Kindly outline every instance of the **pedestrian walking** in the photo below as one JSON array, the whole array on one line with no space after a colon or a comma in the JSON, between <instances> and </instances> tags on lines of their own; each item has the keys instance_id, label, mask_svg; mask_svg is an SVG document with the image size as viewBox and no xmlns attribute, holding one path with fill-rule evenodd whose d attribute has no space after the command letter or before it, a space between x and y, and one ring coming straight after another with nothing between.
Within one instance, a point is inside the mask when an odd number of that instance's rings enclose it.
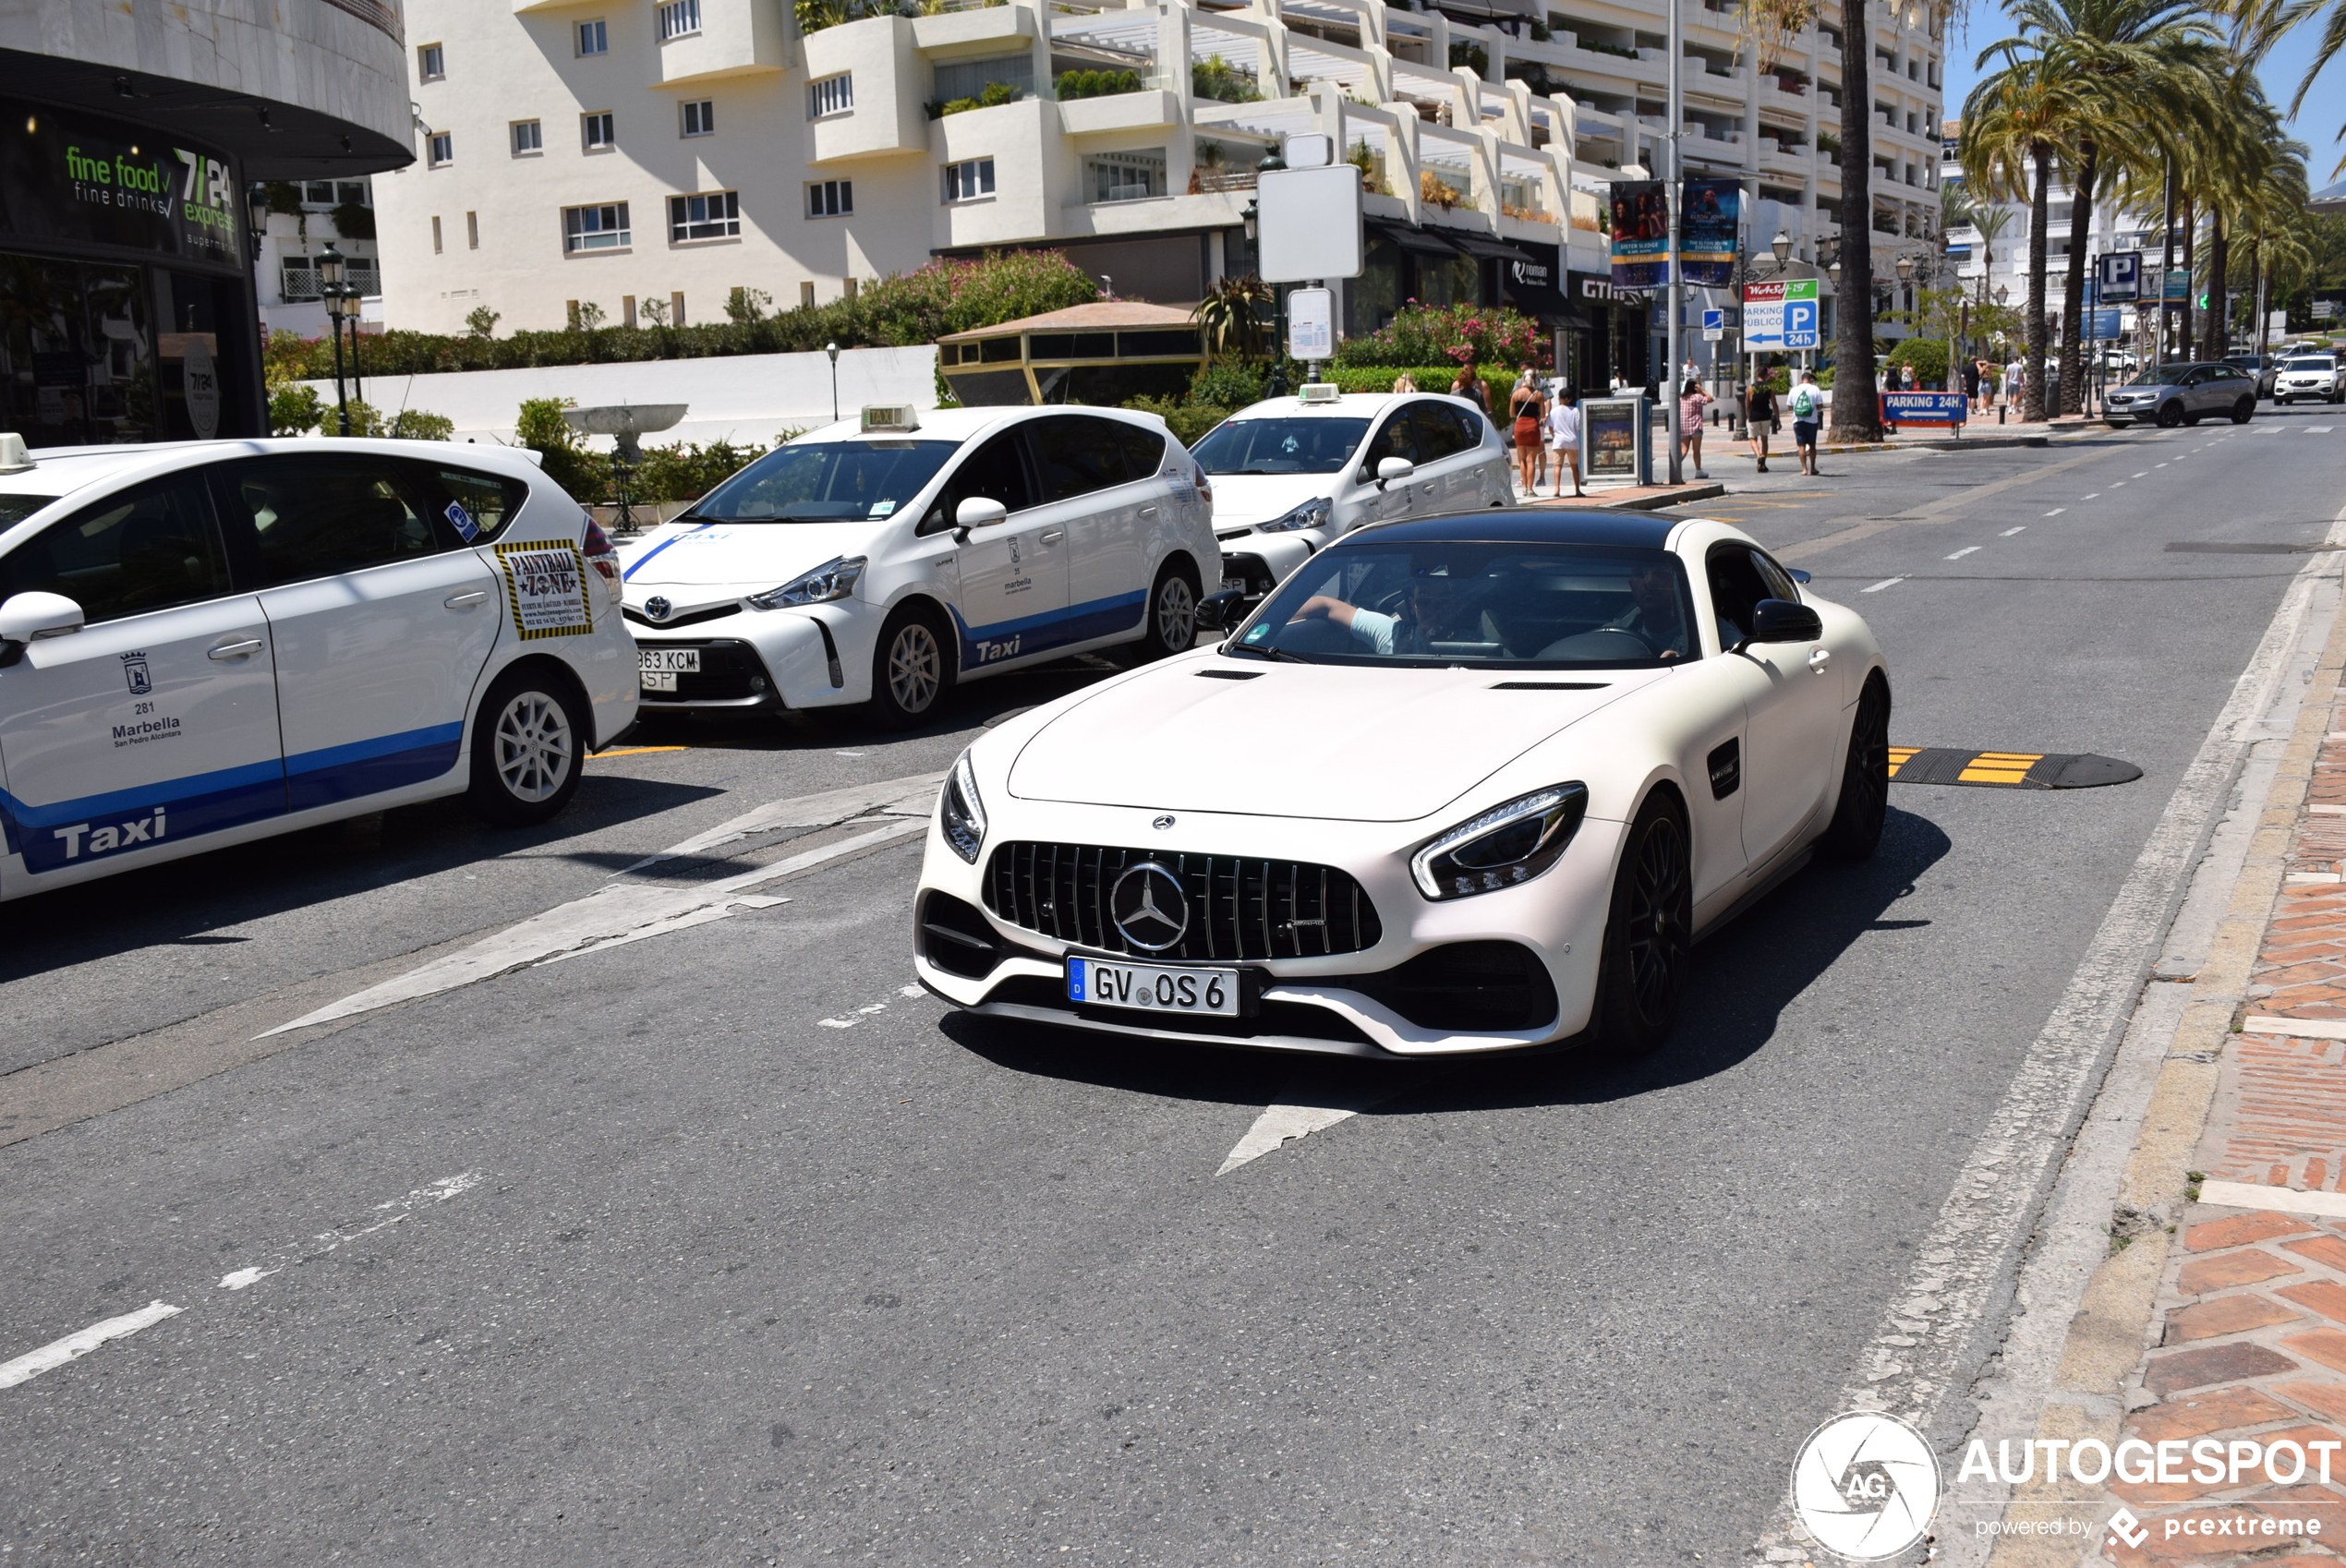
<instances>
[{"instance_id":1,"label":"pedestrian walking","mask_svg":"<svg viewBox=\"0 0 2346 1568\"><path fill-rule=\"evenodd\" d=\"M2015 358L2005 366L2003 385L2006 406L2015 414L2021 409L2025 394L2026 365L2024 360Z\"/></svg>"},{"instance_id":2,"label":"pedestrian walking","mask_svg":"<svg viewBox=\"0 0 2346 1568\"><path fill-rule=\"evenodd\" d=\"M1480 377L1471 367L1460 368L1450 392L1451 395L1462 398L1471 403L1487 416L1489 412L1488 393Z\"/></svg>"},{"instance_id":3,"label":"pedestrian walking","mask_svg":"<svg viewBox=\"0 0 2346 1568\"><path fill-rule=\"evenodd\" d=\"M1538 483L1544 475L1543 423L1546 412L1546 398L1533 369L1525 368L1510 395L1510 414L1521 487L1527 497L1536 494Z\"/></svg>"},{"instance_id":4,"label":"pedestrian walking","mask_svg":"<svg viewBox=\"0 0 2346 1568\"><path fill-rule=\"evenodd\" d=\"M1964 392L1966 398L1966 414L1977 414L1980 410L1979 400L1984 365L1982 361L1976 358L1965 363L1962 369Z\"/></svg>"},{"instance_id":5,"label":"pedestrian walking","mask_svg":"<svg viewBox=\"0 0 2346 1568\"><path fill-rule=\"evenodd\" d=\"M1819 476L1817 464L1817 442L1822 403L1820 390L1815 383L1812 370L1803 368L1788 400L1793 417L1796 450L1804 476Z\"/></svg>"},{"instance_id":6,"label":"pedestrian walking","mask_svg":"<svg viewBox=\"0 0 2346 1568\"><path fill-rule=\"evenodd\" d=\"M1768 472L1769 440L1776 427L1779 416L1775 393L1766 381L1755 380L1746 388L1744 397L1747 434L1750 441L1757 473Z\"/></svg>"},{"instance_id":7,"label":"pedestrian walking","mask_svg":"<svg viewBox=\"0 0 2346 1568\"><path fill-rule=\"evenodd\" d=\"M1396 379L1390 390L1396 393L1416 393L1419 389L1412 377L1405 371Z\"/></svg>"},{"instance_id":8,"label":"pedestrian walking","mask_svg":"<svg viewBox=\"0 0 2346 1568\"><path fill-rule=\"evenodd\" d=\"M1579 461L1582 425L1576 389L1566 386L1560 388L1546 419L1548 442L1555 460L1555 496L1561 500L1565 475L1568 464L1575 497L1585 496Z\"/></svg>"},{"instance_id":9,"label":"pedestrian walking","mask_svg":"<svg viewBox=\"0 0 2346 1568\"><path fill-rule=\"evenodd\" d=\"M1701 388L1699 380L1688 379L1683 384L1680 394L1681 458L1691 465L1692 478L1708 479L1701 462L1702 425L1703 412L1713 400Z\"/></svg>"}]
</instances>

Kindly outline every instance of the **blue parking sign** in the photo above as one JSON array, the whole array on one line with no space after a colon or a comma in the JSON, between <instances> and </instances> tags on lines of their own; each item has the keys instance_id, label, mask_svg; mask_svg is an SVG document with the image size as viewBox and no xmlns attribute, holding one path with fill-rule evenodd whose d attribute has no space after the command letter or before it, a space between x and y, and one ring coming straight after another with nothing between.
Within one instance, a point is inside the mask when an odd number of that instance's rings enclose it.
<instances>
[{"instance_id":1,"label":"blue parking sign","mask_svg":"<svg viewBox=\"0 0 2346 1568\"><path fill-rule=\"evenodd\" d=\"M1787 299L1784 305L1784 324L1783 347L1787 350L1820 348L1819 303L1812 299Z\"/></svg>"}]
</instances>

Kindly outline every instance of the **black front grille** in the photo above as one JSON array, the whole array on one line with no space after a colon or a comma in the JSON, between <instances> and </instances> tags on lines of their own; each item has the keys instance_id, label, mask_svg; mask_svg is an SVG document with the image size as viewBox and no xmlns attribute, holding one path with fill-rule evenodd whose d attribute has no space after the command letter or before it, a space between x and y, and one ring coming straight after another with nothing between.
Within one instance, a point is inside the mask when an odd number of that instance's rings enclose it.
<instances>
[{"instance_id":1,"label":"black front grille","mask_svg":"<svg viewBox=\"0 0 2346 1568\"><path fill-rule=\"evenodd\" d=\"M648 648L696 647L700 650L702 669L697 672L678 672L675 693L646 691L640 694L645 703L739 700L769 695L771 690L767 669L750 644L733 639L699 641L664 640L641 644Z\"/></svg>"},{"instance_id":2,"label":"black front grille","mask_svg":"<svg viewBox=\"0 0 2346 1568\"><path fill-rule=\"evenodd\" d=\"M988 908L1003 920L1080 947L1144 958L1188 960L1301 958L1363 951L1379 942L1382 929L1373 903L1350 874L1335 868L1281 860L1152 852L1131 849L1016 841L998 846L989 862L984 893ZM1131 943L1117 928L1109 911L1109 894L1124 871L1152 860L1174 873L1187 895L1191 918L1179 943L1154 953Z\"/></svg>"}]
</instances>

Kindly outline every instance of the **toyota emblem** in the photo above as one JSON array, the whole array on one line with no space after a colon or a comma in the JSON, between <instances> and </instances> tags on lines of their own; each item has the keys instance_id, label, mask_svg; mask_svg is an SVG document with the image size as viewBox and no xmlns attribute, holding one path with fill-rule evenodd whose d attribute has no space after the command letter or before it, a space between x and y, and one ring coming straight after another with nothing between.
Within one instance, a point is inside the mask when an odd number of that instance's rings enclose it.
<instances>
[{"instance_id":1,"label":"toyota emblem","mask_svg":"<svg viewBox=\"0 0 2346 1568\"><path fill-rule=\"evenodd\" d=\"M1151 826L1157 830L1167 830L1175 826L1176 818L1173 814L1159 814L1154 818Z\"/></svg>"},{"instance_id":2,"label":"toyota emblem","mask_svg":"<svg viewBox=\"0 0 2346 1568\"><path fill-rule=\"evenodd\" d=\"M1110 913L1118 930L1133 947L1151 953L1163 952L1178 945L1186 933L1190 918L1190 907L1179 878L1169 868L1152 861L1137 864L1122 874L1110 889Z\"/></svg>"},{"instance_id":3,"label":"toyota emblem","mask_svg":"<svg viewBox=\"0 0 2346 1568\"><path fill-rule=\"evenodd\" d=\"M646 601L645 609L648 617L654 621L664 621L671 615L672 606L670 600L664 596L656 596Z\"/></svg>"}]
</instances>

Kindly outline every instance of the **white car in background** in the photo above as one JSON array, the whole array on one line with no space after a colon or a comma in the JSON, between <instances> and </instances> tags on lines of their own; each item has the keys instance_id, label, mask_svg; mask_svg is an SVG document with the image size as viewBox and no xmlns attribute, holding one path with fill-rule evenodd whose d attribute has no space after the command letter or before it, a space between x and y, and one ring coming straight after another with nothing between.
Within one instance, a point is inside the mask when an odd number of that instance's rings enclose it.
<instances>
[{"instance_id":1,"label":"white car in background","mask_svg":"<svg viewBox=\"0 0 2346 1568\"><path fill-rule=\"evenodd\" d=\"M1433 394L1379 393L1270 399L1240 410L1201 440L1194 455L1213 484L1215 532L1223 549L1225 585L1258 599L1319 549L1362 525L1514 503L1511 454L1490 418L1465 399Z\"/></svg>"},{"instance_id":2,"label":"white car in background","mask_svg":"<svg viewBox=\"0 0 2346 1568\"><path fill-rule=\"evenodd\" d=\"M1222 575L1205 479L1189 452L1156 416L1118 410L1050 406L930 411L884 408L806 433L751 464L678 516L624 547L625 613L639 643L645 713L719 709L814 709L867 704L879 722L906 727L930 718L956 682L1083 652L1115 648L1143 661L1191 647L1201 597Z\"/></svg>"},{"instance_id":3,"label":"white car in background","mask_svg":"<svg viewBox=\"0 0 2346 1568\"><path fill-rule=\"evenodd\" d=\"M519 825L550 818L575 793L586 754L629 727L636 714L636 651L619 613L618 561L599 527L521 452L428 441L325 440L228 440L37 450L0 436L0 899L436 797L459 794L490 821Z\"/></svg>"},{"instance_id":4,"label":"white car in background","mask_svg":"<svg viewBox=\"0 0 2346 1568\"><path fill-rule=\"evenodd\" d=\"M2337 404L2346 397L2346 371L2341 371L2339 356L2327 353L2291 356L2282 361L2274 381L2273 401L2278 404L2288 404L2305 398Z\"/></svg>"}]
</instances>

